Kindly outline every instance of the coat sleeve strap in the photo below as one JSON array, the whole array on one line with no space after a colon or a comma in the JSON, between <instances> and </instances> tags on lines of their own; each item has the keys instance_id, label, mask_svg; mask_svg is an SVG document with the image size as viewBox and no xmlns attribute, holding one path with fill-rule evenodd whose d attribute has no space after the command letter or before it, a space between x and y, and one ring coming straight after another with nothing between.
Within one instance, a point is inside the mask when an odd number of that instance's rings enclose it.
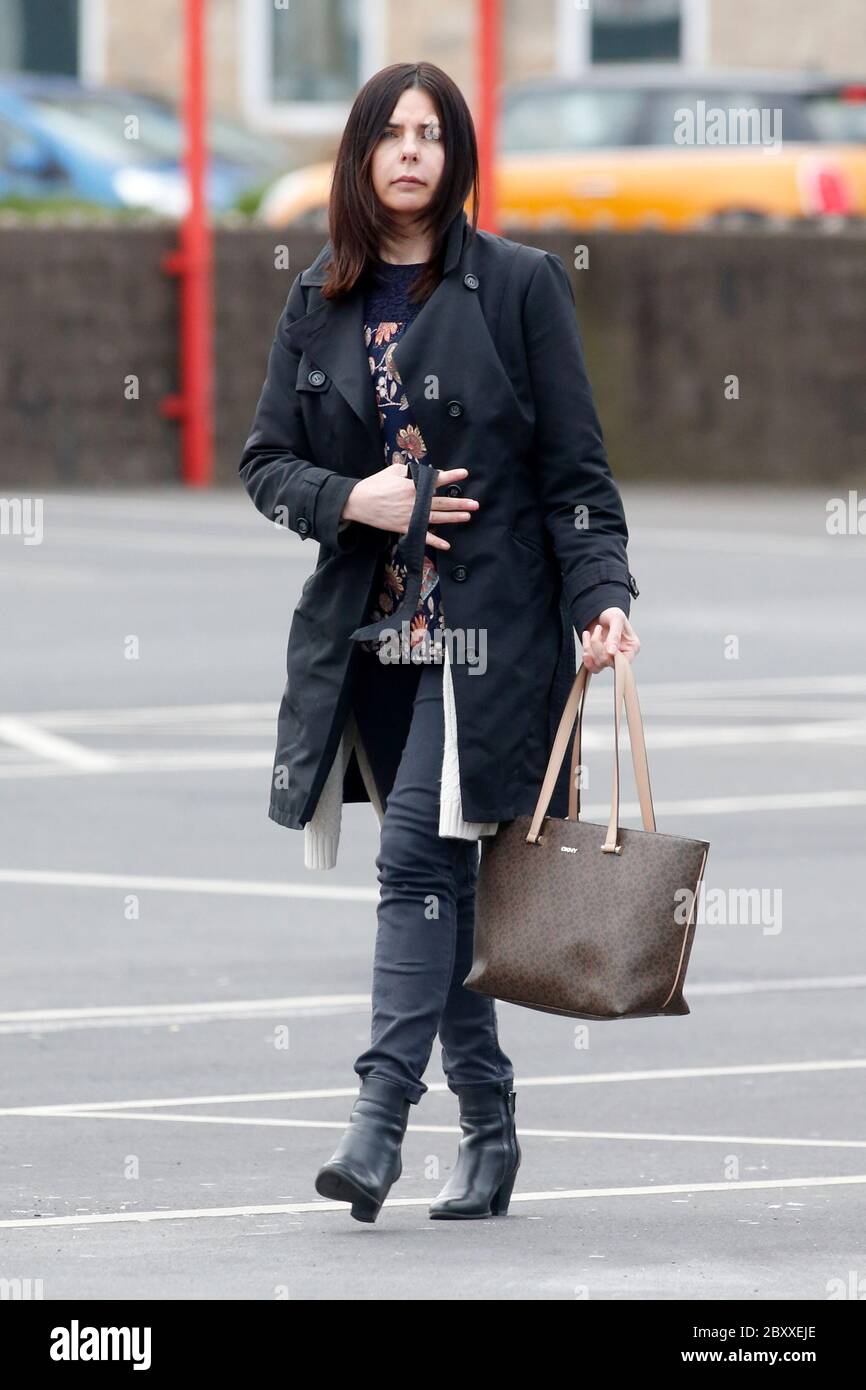
<instances>
[{"instance_id":1,"label":"coat sleeve strap","mask_svg":"<svg viewBox=\"0 0 866 1390\"><path fill-rule=\"evenodd\" d=\"M410 622L417 609L422 584L424 551L433 496L439 470L412 458L408 460L407 468L415 483L416 495L408 530L400 545L400 551L407 568L405 591L402 599L396 610L375 622L356 629L350 635L351 640L366 640L378 637L386 630L399 632L403 621Z\"/></svg>"}]
</instances>

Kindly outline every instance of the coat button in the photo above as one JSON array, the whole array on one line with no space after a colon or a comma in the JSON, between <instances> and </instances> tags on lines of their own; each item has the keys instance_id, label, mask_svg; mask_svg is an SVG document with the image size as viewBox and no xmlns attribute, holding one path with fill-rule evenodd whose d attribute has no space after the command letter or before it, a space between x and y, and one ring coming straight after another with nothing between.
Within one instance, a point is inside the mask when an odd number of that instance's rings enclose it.
<instances>
[{"instance_id":1,"label":"coat button","mask_svg":"<svg viewBox=\"0 0 866 1390\"><path fill-rule=\"evenodd\" d=\"M469 273L464 276L464 283L466 287L472 290L477 290L479 285L479 280L477 276L472 273Z\"/></svg>"},{"instance_id":2,"label":"coat button","mask_svg":"<svg viewBox=\"0 0 866 1390\"><path fill-rule=\"evenodd\" d=\"M633 575L629 572L628 587L633 597L639 596L639 590L635 579Z\"/></svg>"},{"instance_id":3,"label":"coat button","mask_svg":"<svg viewBox=\"0 0 866 1390\"><path fill-rule=\"evenodd\" d=\"M462 415L463 411L463 404L458 400L452 400L447 403L447 407L449 415L456 418Z\"/></svg>"},{"instance_id":4,"label":"coat button","mask_svg":"<svg viewBox=\"0 0 866 1390\"><path fill-rule=\"evenodd\" d=\"M462 496L462 487L457 483L451 483L446 490L446 495L454 497Z\"/></svg>"},{"instance_id":5,"label":"coat button","mask_svg":"<svg viewBox=\"0 0 866 1390\"><path fill-rule=\"evenodd\" d=\"M467 570L465 566L461 565L456 565L451 572L452 578L457 582L464 582L467 577Z\"/></svg>"},{"instance_id":6,"label":"coat button","mask_svg":"<svg viewBox=\"0 0 866 1390\"><path fill-rule=\"evenodd\" d=\"M324 372L318 369L313 369L308 374L308 383L316 387L323 385L326 379Z\"/></svg>"},{"instance_id":7,"label":"coat button","mask_svg":"<svg viewBox=\"0 0 866 1390\"><path fill-rule=\"evenodd\" d=\"M310 533L310 524L307 518L302 516L297 519L297 529L302 538L304 538Z\"/></svg>"}]
</instances>

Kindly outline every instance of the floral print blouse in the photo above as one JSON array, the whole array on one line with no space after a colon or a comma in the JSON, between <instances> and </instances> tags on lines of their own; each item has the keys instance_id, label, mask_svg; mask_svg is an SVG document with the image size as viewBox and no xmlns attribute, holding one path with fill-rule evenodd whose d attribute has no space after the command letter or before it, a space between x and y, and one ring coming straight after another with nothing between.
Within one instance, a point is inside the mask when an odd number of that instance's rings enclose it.
<instances>
[{"instance_id":1,"label":"floral print blouse","mask_svg":"<svg viewBox=\"0 0 866 1390\"><path fill-rule=\"evenodd\" d=\"M414 419L393 356L394 349L422 306L409 300L408 291L422 264L395 264L379 260L374 265L372 282L364 301L364 337L382 433L384 466L406 462L409 457L426 462L427 448L420 429ZM410 622L409 641L410 651L424 643L428 660L441 645L444 623L435 553L430 547L425 547L421 588L417 610ZM377 621L395 611L403 596L407 571L400 552L400 543L406 536L392 532L390 544L378 567L371 605L362 625ZM366 651L377 652L387 637L359 641L358 645Z\"/></svg>"}]
</instances>

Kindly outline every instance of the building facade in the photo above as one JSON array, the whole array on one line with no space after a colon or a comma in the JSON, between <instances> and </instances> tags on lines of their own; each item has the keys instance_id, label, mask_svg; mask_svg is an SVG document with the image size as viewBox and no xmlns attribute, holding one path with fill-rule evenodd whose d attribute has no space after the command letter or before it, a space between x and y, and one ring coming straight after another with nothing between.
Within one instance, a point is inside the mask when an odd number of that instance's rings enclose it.
<instances>
[{"instance_id":1,"label":"building facade","mask_svg":"<svg viewBox=\"0 0 866 1390\"><path fill-rule=\"evenodd\" d=\"M207 0L209 98L212 109L240 118L252 128L281 134L302 159L331 155L354 94L369 75L390 62L422 57L446 68L473 104L476 79L473 52L477 5L470 0L292 0ZM683 0L503 0L503 78L511 80L553 73L574 74L591 64L613 61L668 61L703 66L811 67L823 73L851 77L866 73L866 0ZM176 98L182 78L183 0L11 0L0 0L0 72L22 70L66 72L88 82L148 90Z\"/></svg>"}]
</instances>

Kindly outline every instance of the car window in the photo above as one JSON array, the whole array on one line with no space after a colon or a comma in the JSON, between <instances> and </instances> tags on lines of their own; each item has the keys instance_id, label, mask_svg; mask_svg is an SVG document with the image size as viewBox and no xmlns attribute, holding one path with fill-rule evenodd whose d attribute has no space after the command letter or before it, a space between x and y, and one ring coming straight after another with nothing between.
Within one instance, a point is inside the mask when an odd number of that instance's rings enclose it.
<instances>
[{"instance_id":1,"label":"car window","mask_svg":"<svg viewBox=\"0 0 866 1390\"><path fill-rule=\"evenodd\" d=\"M713 149L721 145L758 146L787 141L808 141L818 138L815 127L801 98L787 93L770 93L753 90L684 89L649 92L639 140L643 144L676 148L693 143ZM694 140L681 138L689 131L689 122L696 135ZM724 138L718 139L711 128ZM722 116L713 115L721 110Z\"/></svg>"},{"instance_id":2,"label":"car window","mask_svg":"<svg viewBox=\"0 0 866 1390\"><path fill-rule=\"evenodd\" d=\"M210 115L207 124L208 147L210 154L236 163L281 167L286 163L286 149L279 140L249 130L238 122L224 116ZM183 137L179 110L170 102L152 94L124 95L106 92L104 108L113 118L118 109L140 114L142 128L151 144L160 146L166 158L180 160Z\"/></svg>"},{"instance_id":3,"label":"car window","mask_svg":"<svg viewBox=\"0 0 866 1390\"><path fill-rule=\"evenodd\" d=\"M514 95L503 102L500 138L503 153L538 152L565 152L631 144L635 140L642 95L635 89L569 90L562 92L554 90Z\"/></svg>"},{"instance_id":4,"label":"car window","mask_svg":"<svg viewBox=\"0 0 866 1390\"><path fill-rule=\"evenodd\" d=\"M32 101L47 129L63 142L87 156L122 165L156 163L167 159L161 143L148 140L143 121L137 138L127 138L124 134L124 116L137 114L135 109L125 112L101 102L68 102L40 96Z\"/></svg>"},{"instance_id":5,"label":"car window","mask_svg":"<svg viewBox=\"0 0 866 1390\"><path fill-rule=\"evenodd\" d=\"M171 105L153 98L132 94L107 93L77 97L73 100L41 97L35 101L47 126L64 140L94 156L123 164L140 163L175 163L180 160L183 140L181 124ZM259 165L276 169L282 168L287 160L277 143L259 137L225 118L215 117L208 122L208 138L210 154L240 164ZM139 121L137 139L128 138L124 133L128 116L137 116Z\"/></svg>"}]
</instances>

